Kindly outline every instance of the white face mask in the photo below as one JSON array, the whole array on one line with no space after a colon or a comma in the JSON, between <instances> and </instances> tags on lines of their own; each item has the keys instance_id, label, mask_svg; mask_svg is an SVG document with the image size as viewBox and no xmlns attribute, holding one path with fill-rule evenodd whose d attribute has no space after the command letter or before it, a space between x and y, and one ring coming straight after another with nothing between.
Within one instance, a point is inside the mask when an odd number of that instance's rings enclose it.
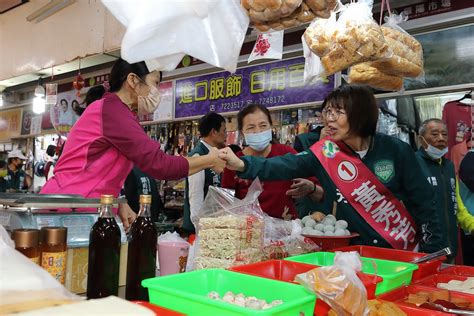
<instances>
[{"instance_id":1,"label":"white face mask","mask_svg":"<svg viewBox=\"0 0 474 316\"><path fill-rule=\"evenodd\" d=\"M155 112L155 111L158 107L161 100L161 95L159 89L153 86L150 86L150 91L148 95L146 96L138 96L138 115L145 115L150 114Z\"/></svg>"},{"instance_id":2,"label":"white face mask","mask_svg":"<svg viewBox=\"0 0 474 316\"><path fill-rule=\"evenodd\" d=\"M272 131L273 130L269 129L259 133L250 133L248 134L244 133L245 138L246 142L250 147L256 151L263 151L270 143L272 139Z\"/></svg>"},{"instance_id":3,"label":"white face mask","mask_svg":"<svg viewBox=\"0 0 474 316\"><path fill-rule=\"evenodd\" d=\"M423 138L423 139L428 146L425 150L429 157L430 157L435 160L441 159L448 151L448 147L446 147L443 149L442 150L435 147L431 145Z\"/></svg>"}]
</instances>

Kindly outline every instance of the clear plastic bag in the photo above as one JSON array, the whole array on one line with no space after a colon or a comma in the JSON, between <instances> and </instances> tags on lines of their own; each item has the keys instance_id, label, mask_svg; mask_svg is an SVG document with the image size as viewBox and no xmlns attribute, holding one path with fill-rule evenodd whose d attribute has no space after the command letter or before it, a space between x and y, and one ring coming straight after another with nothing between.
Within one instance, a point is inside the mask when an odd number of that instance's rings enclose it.
<instances>
[{"instance_id":1,"label":"clear plastic bag","mask_svg":"<svg viewBox=\"0 0 474 316\"><path fill-rule=\"evenodd\" d=\"M292 256L318 251L321 249L311 240L302 236L302 227L301 220L298 219L290 221L286 221L281 219L266 216L264 220L265 222L264 249L264 260L277 259L281 259Z\"/></svg>"},{"instance_id":2,"label":"clear plastic bag","mask_svg":"<svg viewBox=\"0 0 474 316\"><path fill-rule=\"evenodd\" d=\"M157 69L165 71L170 71L174 69L186 54L212 65L219 67L231 72L235 72L241 48L250 20L238 1L232 0L169 1L165 0L142 0L138 6L134 1L111 0L101 0L111 12L127 29L122 41L121 50L122 58L131 63L142 61L147 61L147 65L150 71Z\"/></svg>"},{"instance_id":3,"label":"clear plastic bag","mask_svg":"<svg viewBox=\"0 0 474 316\"><path fill-rule=\"evenodd\" d=\"M351 3L344 7L336 23L327 25L315 24L310 25L305 33L305 39L310 49L321 58L321 63L323 68L319 75L327 76L347 68L355 64L368 61L372 61L389 58L392 54L384 38L381 28L372 18L372 0L362 0L356 3Z\"/></svg>"},{"instance_id":4,"label":"clear plastic bag","mask_svg":"<svg viewBox=\"0 0 474 316\"><path fill-rule=\"evenodd\" d=\"M347 80L350 84L354 84L367 85L373 88L378 90L389 91L397 91L401 93L403 91L403 87L404 81L402 77L395 75L388 74L378 68L374 67L374 63L368 62L362 63L350 67L347 78Z\"/></svg>"},{"instance_id":5,"label":"clear plastic bag","mask_svg":"<svg viewBox=\"0 0 474 316\"><path fill-rule=\"evenodd\" d=\"M321 299L325 302L339 315L346 315L363 316L369 313L367 302L367 293L363 284L356 273L361 270L362 264L358 252L336 252L336 254L333 266L319 267L302 274L296 276L296 281L315 293Z\"/></svg>"},{"instance_id":6,"label":"clear plastic bag","mask_svg":"<svg viewBox=\"0 0 474 316\"><path fill-rule=\"evenodd\" d=\"M269 21L273 21L290 16L296 10L301 6L302 0L241 0L241 5L247 12L249 16L251 22L258 23L264 23Z\"/></svg>"},{"instance_id":7,"label":"clear plastic bag","mask_svg":"<svg viewBox=\"0 0 474 316\"><path fill-rule=\"evenodd\" d=\"M237 199L226 189L210 187L203 204L198 214L192 214L191 219L196 228L197 237L190 253L187 270L210 268L228 268L233 266L257 262L262 260L262 255L264 232L264 214L258 202L258 197L262 191L260 182L257 178L249 188L247 196L242 200Z\"/></svg>"},{"instance_id":8,"label":"clear plastic bag","mask_svg":"<svg viewBox=\"0 0 474 316\"><path fill-rule=\"evenodd\" d=\"M71 293L45 270L22 254L14 249L14 244L4 227L0 225L0 298L0 310L7 313L15 311L15 306L20 306L29 302L41 302L50 301L58 304L80 299L79 297ZM42 305L47 307L47 304Z\"/></svg>"},{"instance_id":9,"label":"clear plastic bag","mask_svg":"<svg viewBox=\"0 0 474 316\"><path fill-rule=\"evenodd\" d=\"M389 59L372 62L371 66L376 68L386 74L394 76L416 78L421 81L424 81L423 63L424 65L422 45L418 41L399 26L399 24L407 20L407 16L403 14L397 15L393 14L385 18L386 22L381 28L384 35L385 39L393 54Z\"/></svg>"}]
</instances>

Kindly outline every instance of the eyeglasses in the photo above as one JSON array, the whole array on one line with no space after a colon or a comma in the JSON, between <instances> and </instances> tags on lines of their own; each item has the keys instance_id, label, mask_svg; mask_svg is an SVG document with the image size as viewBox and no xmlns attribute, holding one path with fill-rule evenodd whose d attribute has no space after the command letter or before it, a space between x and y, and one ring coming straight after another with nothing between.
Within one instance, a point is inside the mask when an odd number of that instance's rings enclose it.
<instances>
[{"instance_id":1,"label":"eyeglasses","mask_svg":"<svg viewBox=\"0 0 474 316\"><path fill-rule=\"evenodd\" d=\"M339 109L326 108L322 110L322 114L325 119L336 120L338 120L341 115L345 115L347 114L343 111Z\"/></svg>"}]
</instances>

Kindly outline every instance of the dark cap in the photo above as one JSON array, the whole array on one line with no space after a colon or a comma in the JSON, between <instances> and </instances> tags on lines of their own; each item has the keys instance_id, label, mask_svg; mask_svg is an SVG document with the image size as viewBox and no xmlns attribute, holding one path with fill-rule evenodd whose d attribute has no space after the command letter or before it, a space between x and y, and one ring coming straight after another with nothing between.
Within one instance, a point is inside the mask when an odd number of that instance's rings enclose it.
<instances>
[{"instance_id":1,"label":"dark cap","mask_svg":"<svg viewBox=\"0 0 474 316\"><path fill-rule=\"evenodd\" d=\"M17 248L33 248L38 247L39 241L39 230L35 229L17 229L12 232L12 233L11 237L15 244L16 249Z\"/></svg>"},{"instance_id":2,"label":"dark cap","mask_svg":"<svg viewBox=\"0 0 474 316\"><path fill-rule=\"evenodd\" d=\"M459 177L461 180L468 188L471 192L474 192L474 152L470 150L465 156L461 162L459 170Z\"/></svg>"},{"instance_id":3,"label":"dark cap","mask_svg":"<svg viewBox=\"0 0 474 316\"><path fill-rule=\"evenodd\" d=\"M44 244L63 244L67 243L67 228L63 227L45 227L41 228L41 242Z\"/></svg>"}]
</instances>

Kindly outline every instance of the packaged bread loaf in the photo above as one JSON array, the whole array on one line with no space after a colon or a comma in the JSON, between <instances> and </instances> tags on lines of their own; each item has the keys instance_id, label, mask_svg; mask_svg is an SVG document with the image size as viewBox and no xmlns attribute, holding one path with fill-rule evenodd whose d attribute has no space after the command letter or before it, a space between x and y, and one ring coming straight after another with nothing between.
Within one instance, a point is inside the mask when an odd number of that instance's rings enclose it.
<instances>
[{"instance_id":1,"label":"packaged bread loaf","mask_svg":"<svg viewBox=\"0 0 474 316\"><path fill-rule=\"evenodd\" d=\"M329 18L332 11L336 9L338 3L337 0L303 0L303 1L310 9L314 14L315 16L323 18Z\"/></svg>"},{"instance_id":2,"label":"packaged bread loaf","mask_svg":"<svg viewBox=\"0 0 474 316\"><path fill-rule=\"evenodd\" d=\"M254 26L261 32L267 32L271 30L275 30L276 31L298 26L305 24L310 22L316 18L316 16L304 2L289 16L274 20L265 22L252 21Z\"/></svg>"},{"instance_id":3,"label":"packaged bread loaf","mask_svg":"<svg viewBox=\"0 0 474 316\"><path fill-rule=\"evenodd\" d=\"M305 39L308 46L314 53L320 57L323 70L322 75L328 76L358 63L383 59L390 57L391 53L382 33L380 26L373 20L372 16L371 7L366 2L350 3L346 9L342 12L334 27L324 27L320 24L314 23L305 31Z\"/></svg>"},{"instance_id":4,"label":"packaged bread loaf","mask_svg":"<svg viewBox=\"0 0 474 316\"><path fill-rule=\"evenodd\" d=\"M246 9L250 18L250 22L258 23L278 20L282 18L290 16L301 4L303 0L241 0L242 7Z\"/></svg>"},{"instance_id":5,"label":"packaged bread loaf","mask_svg":"<svg viewBox=\"0 0 474 316\"><path fill-rule=\"evenodd\" d=\"M388 22L381 27L385 39L393 54L390 58L383 60L373 62L372 66L377 68L388 74L404 77L419 77L423 71L423 52L421 44L413 37L398 26L396 21L399 21L404 18L397 15L393 15L389 17Z\"/></svg>"},{"instance_id":6,"label":"packaged bread loaf","mask_svg":"<svg viewBox=\"0 0 474 316\"><path fill-rule=\"evenodd\" d=\"M371 87L379 90L394 91L400 91L403 87L403 78L385 73L374 67L372 67L371 63L363 63L352 66L349 71L348 78L349 83L354 84L360 84L367 85Z\"/></svg>"}]
</instances>

